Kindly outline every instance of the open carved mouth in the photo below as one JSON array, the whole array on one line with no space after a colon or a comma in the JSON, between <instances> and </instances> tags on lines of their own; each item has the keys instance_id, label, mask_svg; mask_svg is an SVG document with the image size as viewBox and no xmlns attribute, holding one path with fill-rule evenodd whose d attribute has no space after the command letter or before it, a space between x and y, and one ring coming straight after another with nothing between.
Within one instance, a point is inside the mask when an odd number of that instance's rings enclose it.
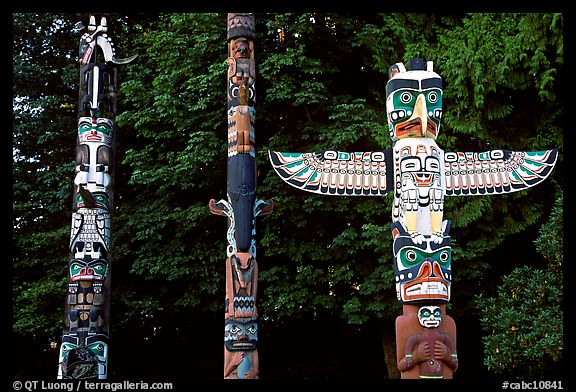
<instances>
[{"instance_id":1,"label":"open carved mouth","mask_svg":"<svg viewBox=\"0 0 576 392\"><path fill-rule=\"evenodd\" d=\"M76 281L95 280L103 280L103 278L101 276L97 275L83 274L85 275L80 274L73 277L72 276L72 281Z\"/></svg>"},{"instance_id":2,"label":"open carved mouth","mask_svg":"<svg viewBox=\"0 0 576 392\"><path fill-rule=\"evenodd\" d=\"M422 124L420 118L416 118L406 122L397 126L396 130L397 136L422 136Z\"/></svg>"},{"instance_id":3,"label":"open carved mouth","mask_svg":"<svg viewBox=\"0 0 576 392\"><path fill-rule=\"evenodd\" d=\"M439 326L440 322L440 320L436 319L434 320L425 320L423 323L425 327L430 328L435 328Z\"/></svg>"},{"instance_id":4,"label":"open carved mouth","mask_svg":"<svg viewBox=\"0 0 576 392\"><path fill-rule=\"evenodd\" d=\"M97 274L95 274L93 269L91 268L82 268L79 273L73 276L72 277L72 281L93 280L103 280L103 277Z\"/></svg>"},{"instance_id":5,"label":"open carved mouth","mask_svg":"<svg viewBox=\"0 0 576 392\"><path fill-rule=\"evenodd\" d=\"M432 183L433 177L433 173L413 173L414 183L415 181L416 186L420 187L424 186L425 187L429 187Z\"/></svg>"},{"instance_id":6,"label":"open carved mouth","mask_svg":"<svg viewBox=\"0 0 576 392\"><path fill-rule=\"evenodd\" d=\"M422 128L422 122L420 118L415 118L404 123L400 124L396 127L396 135L399 137L404 136L429 137L436 138L437 134L437 127L435 123L428 118L426 129L424 131Z\"/></svg>"},{"instance_id":7,"label":"open carved mouth","mask_svg":"<svg viewBox=\"0 0 576 392\"><path fill-rule=\"evenodd\" d=\"M232 344L235 347L251 347L255 344L253 342L235 341L233 341Z\"/></svg>"},{"instance_id":8,"label":"open carved mouth","mask_svg":"<svg viewBox=\"0 0 576 392\"><path fill-rule=\"evenodd\" d=\"M257 347L257 341L239 340L234 340L232 341L225 341L226 347L229 351L244 351L255 350Z\"/></svg>"},{"instance_id":9,"label":"open carved mouth","mask_svg":"<svg viewBox=\"0 0 576 392\"><path fill-rule=\"evenodd\" d=\"M417 130L421 130L422 126L421 125L421 120L418 118L409 121L400 126L399 129L402 131L406 131L413 130L413 128L417 127L416 131Z\"/></svg>"},{"instance_id":10,"label":"open carved mouth","mask_svg":"<svg viewBox=\"0 0 576 392\"><path fill-rule=\"evenodd\" d=\"M435 299L449 301L449 296L448 287L442 279L431 277L433 278L428 278L424 281L417 281L408 283L403 286L403 301L413 301L423 299Z\"/></svg>"}]
</instances>

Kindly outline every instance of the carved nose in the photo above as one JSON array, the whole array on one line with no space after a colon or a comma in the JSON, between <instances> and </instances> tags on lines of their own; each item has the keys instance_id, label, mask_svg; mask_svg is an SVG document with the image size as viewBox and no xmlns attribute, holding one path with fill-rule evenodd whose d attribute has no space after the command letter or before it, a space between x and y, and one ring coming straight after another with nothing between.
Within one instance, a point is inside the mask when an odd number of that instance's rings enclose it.
<instances>
[{"instance_id":1,"label":"carved nose","mask_svg":"<svg viewBox=\"0 0 576 392\"><path fill-rule=\"evenodd\" d=\"M438 262L434 261L433 264L433 274L438 277L442 277L442 271L440 266Z\"/></svg>"},{"instance_id":2,"label":"carved nose","mask_svg":"<svg viewBox=\"0 0 576 392\"><path fill-rule=\"evenodd\" d=\"M422 278L431 276L432 271L432 267L430 261L426 260L425 260L420 267L418 275L417 279L418 278Z\"/></svg>"},{"instance_id":3,"label":"carved nose","mask_svg":"<svg viewBox=\"0 0 576 392\"><path fill-rule=\"evenodd\" d=\"M85 268L87 267L80 269L80 275L93 275L94 271L93 268Z\"/></svg>"},{"instance_id":4,"label":"carved nose","mask_svg":"<svg viewBox=\"0 0 576 392\"><path fill-rule=\"evenodd\" d=\"M426 133L428 117L427 112L427 108L425 99L423 94L419 94L416 101L413 114L411 118L420 118L421 123L421 127L422 137L425 137Z\"/></svg>"},{"instance_id":5,"label":"carved nose","mask_svg":"<svg viewBox=\"0 0 576 392\"><path fill-rule=\"evenodd\" d=\"M440 266L436 261L432 261L431 259L427 259L421 264L417 278L434 277L432 276L438 277L442 277L442 272Z\"/></svg>"}]
</instances>

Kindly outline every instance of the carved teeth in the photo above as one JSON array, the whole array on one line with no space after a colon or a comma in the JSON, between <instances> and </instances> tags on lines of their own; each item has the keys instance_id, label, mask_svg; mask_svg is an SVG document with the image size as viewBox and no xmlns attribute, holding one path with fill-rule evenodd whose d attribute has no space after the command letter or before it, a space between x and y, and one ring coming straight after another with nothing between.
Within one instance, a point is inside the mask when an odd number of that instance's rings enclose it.
<instances>
[{"instance_id":1,"label":"carved teeth","mask_svg":"<svg viewBox=\"0 0 576 392\"><path fill-rule=\"evenodd\" d=\"M406 295L432 294L447 296L448 294L448 290L446 285L440 282L423 282L418 284L417 284L410 287L405 290Z\"/></svg>"}]
</instances>

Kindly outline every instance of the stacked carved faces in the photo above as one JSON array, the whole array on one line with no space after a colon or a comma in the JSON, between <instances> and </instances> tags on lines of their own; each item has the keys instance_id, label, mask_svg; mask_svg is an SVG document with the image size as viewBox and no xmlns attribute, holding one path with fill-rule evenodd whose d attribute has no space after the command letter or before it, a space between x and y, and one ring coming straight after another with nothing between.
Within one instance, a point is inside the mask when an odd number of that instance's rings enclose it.
<instances>
[{"instance_id":1,"label":"stacked carved faces","mask_svg":"<svg viewBox=\"0 0 576 392\"><path fill-rule=\"evenodd\" d=\"M120 60L115 58L111 40L107 35L107 20L103 17L97 27L95 17L91 16L88 31L80 38L80 80L76 156L76 166L74 182L73 205L69 251L69 280L64 322L65 326L60 351L59 378L107 378L108 338L109 329L108 320L109 295L108 274L110 259L110 243L111 215L113 199L113 156L115 124L115 69L112 63L126 63L136 57ZM105 62L96 62L96 51Z\"/></svg>"},{"instance_id":2,"label":"stacked carved faces","mask_svg":"<svg viewBox=\"0 0 576 392\"><path fill-rule=\"evenodd\" d=\"M256 303L257 293L258 267L256 260L255 221L258 209L256 199L256 179L255 136L254 127L256 115L255 106L256 97L255 84L254 35L255 22L253 14L229 13L228 18L228 70L227 74L228 108L228 151L227 192L228 200L223 200L217 203L211 200L210 207L213 213L228 216L228 241L226 267L226 283L224 341L224 378L258 378L259 366L257 346L258 340L258 328Z\"/></svg>"},{"instance_id":3,"label":"stacked carved faces","mask_svg":"<svg viewBox=\"0 0 576 392\"><path fill-rule=\"evenodd\" d=\"M387 99L387 115L390 135L394 142L394 165L395 191L392 230L397 298L404 303L419 303L433 301L443 303L450 301L451 269L451 252L448 221L443 221L444 175L443 151L436 145L435 140L438 135L442 113L442 81L439 75L432 70L432 63L417 59L409 62L407 66L400 62L390 67L389 78L386 89Z\"/></svg>"}]
</instances>

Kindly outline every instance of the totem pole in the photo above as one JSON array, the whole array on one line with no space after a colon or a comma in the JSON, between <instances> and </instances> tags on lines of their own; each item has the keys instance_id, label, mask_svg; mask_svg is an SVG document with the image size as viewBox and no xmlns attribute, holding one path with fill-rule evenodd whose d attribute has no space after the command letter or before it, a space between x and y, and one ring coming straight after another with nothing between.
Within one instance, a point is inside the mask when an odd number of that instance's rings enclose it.
<instances>
[{"instance_id":1,"label":"totem pole","mask_svg":"<svg viewBox=\"0 0 576 392\"><path fill-rule=\"evenodd\" d=\"M396 319L397 364L403 378L452 378L458 366L455 322L446 312L446 303L450 301L452 276L451 259L450 220L443 220L444 196L509 194L541 183L552 171L558 154L557 149L532 152L517 152L501 149L482 152L444 152L435 142L439 132L442 115L442 79L433 69L433 62L415 58L406 64L396 63L390 67L386 91L387 119L393 146L382 151L362 152L343 152L331 150L311 153L290 153L270 151L269 156L276 173L287 183L297 188L325 195L362 196L382 196L393 190L392 229L395 279L397 298L403 305L403 314Z\"/></svg>"},{"instance_id":2,"label":"totem pole","mask_svg":"<svg viewBox=\"0 0 576 392\"><path fill-rule=\"evenodd\" d=\"M134 60L136 56L123 59L116 58L112 40L107 34L107 21L103 16L97 26L95 16L90 16L88 31L80 38L79 51L80 72L75 176L74 180L71 230L69 252L68 286L62 339L59 354L58 379L107 379L109 325L111 244L110 239L111 223L110 219L113 208L113 179L117 77L117 64L124 64Z\"/></svg>"},{"instance_id":3,"label":"totem pole","mask_svg":"<svg viewBox=\"0 0 576 392\"><path fill-rule=\"evenodd\" d=\"M257 294L258 266L256 260L256 240L255 217L272 213L273 201L256 200L256 188L257 176L255 152L255 104L256 100L255 79L254 43L255 19L253 14L229 13L227 17L228 63L227 82L228 151L227 168L227 200L209 200L209 209L213 214L226 216L228 225L227 237L226 282L224 335L224 379L251 379L258 378L259 362L257 349L258 329L256 299Z\"/></svg>"}]
</instances>

